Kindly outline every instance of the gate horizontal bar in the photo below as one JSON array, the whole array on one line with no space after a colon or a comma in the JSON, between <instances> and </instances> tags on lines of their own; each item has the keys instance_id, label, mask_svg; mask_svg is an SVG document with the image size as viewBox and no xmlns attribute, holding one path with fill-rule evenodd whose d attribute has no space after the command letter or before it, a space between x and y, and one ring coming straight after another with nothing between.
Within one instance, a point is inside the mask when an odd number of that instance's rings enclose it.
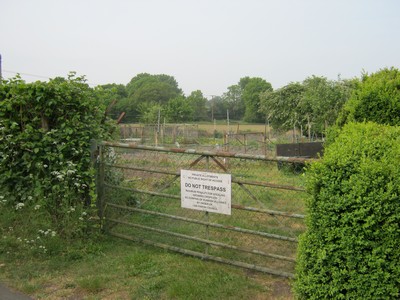
<instances>
[{"instance_id":1,"label":"gate horizontal bar","mask_svg":"<svg viewBox=\"0 0 400 300\"><path fill-rule=\"evenodd\" d=\"M201 253L196 251L189 250L161 243L159 243L144 239L140 239L125 235L113 232L109 232L109 234L120 238L125 239L158 247L164 249L181 253L187 255L198 257L205 260L209 260L230 265L244 268L259 271L261 272L288 278L294 278L294 274L286 272L283 272L263 267L237 261L226 259L219 257Z\"/></svg>"},{"instance_id":2,"label":"gate horizontal bar","mask_svg":"<svg viewBox=\"0 0 400 300\"><path fill-rule=\"evenodd\" d=\"M215 223L206 222L194 219L177 216L162 213L158 212L131 207L119 205L108 202L106 202L107 206L122 209L139 212L147 214L155 215L164 217L177 220L204 225L227 230L245 233L276 239L283 240L291 242L298 242L297 238L290 237L269 233L256 231L233 226L228 226Z\"/></svg>"},{"instance_id":3,"label":"gate horizontal bar","mask_svg":"<svg viewBox=\"0 0 400 300\"><path fill-rule=\"evenodd\" d=\"M240 184L257 186L268 187L272 188L289 190L305 192L306 191L304 188L292 186L276 184L257 181L253 181L241 180L233 178L232 177L232 182ZM144 168L123 166L119 165L105 164L105 165L113 168L117 168L124 169L140 171L152 173L164 174L169 175L180 176L180 172L163 171L159 170Z\"/></svg>"},{"instance_id":4,"label":"gate horizontal bar","mask_svg":"<svg viewBox=\"0 0 400 300\"><path fill-rule=\"evenodd\" d=\"M228 158L230 157L235 158L239 158L257 160L289 162L298 163L302 163L314 161L315 159L306 158L302 157L268 157L264 155L257 155L243 154L228 152L222 152L218 151L214 152L208 151L198 151L194 149L173 148L161 147L155 147L151 146L139 145L132 143L124 143L110 142L104 141L99 144L103 146L114 147L132 149L154 151L172 153L177 153L192 154L208 156L215 156Z\"/></svg>"},{"instance_id":5,"label":"gate horizontal bar","mask_svg":"<svg viewBox=\"0 0 400 300\"><path fill-rule=\"evenodd\" d=\"M276 215L291 218L297 218L304 219L305 217L304 215L298 214L294 214L286 212L277 211L265 209L262 209L250 207L240 205L232 204L231 207L235 209L254 212L265 213L271 215ZM163 193L149 191L119 186L112 185L105 183L104 186L111 188L120 189L135 192L152 195L156 196L160 196L173 199L181 199L180 196Z\"/></svg>"},{"instance_id":6,"label":"gate horizontal bar","mask_svg":"<svg viewBox=\"0 0 400 300\"><path fill-rule=\"evenodd\" d=\"M218 246L225 248L259 255L276 259L283 260L295 263L297 261L293 258L265 252L260 250L248 249L227 244L210 240L187 235L156 228L142 225L128 222L114 219L110 218L107 218L107 222L108 221L129 226L142 229L159 233L166 234L177 237L195 241L211 245Z\"/></svg>"},{"instance_id":7,"label":"gate horizontal bar","mask_svg":"<svg viewBox=\"0 0 400 300\"><path fill-rule=\"evenodd\" d=\"M163 193L162 193L151 191L137 189L125 187L112 185L110 184L104 183L104 186L111 188L120 189L135 192L139 193L152 195L154 196L158 196L175 199L181 199L181 197L180 196ZM110 202L109 204L111 204Z\"/></svg>"},{"instance_id":8,"label":"gate horizontal bar","mask_svg":"<svg viewBox=\"0 0 400 300\"><path fill-rule=\"evenodd\" d=\"M250 211L254 212L265 213L271 215L276 215L291 218L297 218L304 219L305 217L305 215L298 214L294 214L286 212L277 211L265 209L261 209L250 207L240 205L232 204L231 203L231 207L240 210Z\"/></svg>"}]
</instances>

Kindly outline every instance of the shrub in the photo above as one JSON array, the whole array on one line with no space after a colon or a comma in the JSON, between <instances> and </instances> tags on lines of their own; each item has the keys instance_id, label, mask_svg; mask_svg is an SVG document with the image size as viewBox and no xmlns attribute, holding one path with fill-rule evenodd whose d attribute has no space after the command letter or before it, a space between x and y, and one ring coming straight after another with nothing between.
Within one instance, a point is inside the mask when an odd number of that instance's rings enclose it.
<instances>
[{"instance_id":1,"label":"shrub","mask_svg":"<svg viewBox=\"0 0 400 300\"><path fill-rule=\"evenodd\" d=\"M312 164L307 171L307 187L311 195L308 201L307 232L300 238L295 289L299 299L398 299L400 295L400 249L399 245L400 237L400 170L399 166L400 156L400 128L369 123L349 124L345 125L335 140L326 148L323 160Z\"/></svg>"},{"instance_id":2,"label":"shrub","mask_svg":"<svg viewBox=\"0 0 400 300\"><path fill-rule=\"evenodd\" d=\"M372 121L380 124L395 125L400 125L400 70L393 68L389 69L385 68L371 75L364 75L361 82L345 105L343 111L338 119L338 123L342 125L345 123L353 121L357 122Z\"/></svg>"},{"instance_id":3,"label":"shrub","mask_svg":"<svg viewBox=\"0 0 400 300\"><path fill-rule=\"evenodd\" d=\"M84 78L75 76L72 72L67 79L58 78L45 82L26 83L17 77L0 83L0 196L4 198L3 206L15 211L19 207L31 208L38 205L47 212L59 232L74 232L74 227L68 228L71 224L69 211L82 211L82 207L90 207L95 198L94 173L90 153L90 139L99 139L108 135L110 127L106 123L104 117L105 108L100 106L96 92L86 84Z\"/></svg>"}]
</instances>

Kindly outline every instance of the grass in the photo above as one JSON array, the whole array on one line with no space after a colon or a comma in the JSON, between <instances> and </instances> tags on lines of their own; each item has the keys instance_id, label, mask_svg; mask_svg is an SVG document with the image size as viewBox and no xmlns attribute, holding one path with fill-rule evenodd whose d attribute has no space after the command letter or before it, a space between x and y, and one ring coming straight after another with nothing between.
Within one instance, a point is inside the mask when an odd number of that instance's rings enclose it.
<instances>
[{"instance_id":1,"label":"grass","mask_svg":"<svg viewBox=\"0 0 400 300\"><path fill-rule=\"evenodd\" d=\"M33 257L21 258L1 253L0 258L1 271L0 276L1 281L38 299L293 299L290 290L290 281L262 274L250 272L244 270L201 260L109 237L100 236L95 251L79 259L74 259L68 255L54 256L45 258Z\"/></svg>"}]
</instances>

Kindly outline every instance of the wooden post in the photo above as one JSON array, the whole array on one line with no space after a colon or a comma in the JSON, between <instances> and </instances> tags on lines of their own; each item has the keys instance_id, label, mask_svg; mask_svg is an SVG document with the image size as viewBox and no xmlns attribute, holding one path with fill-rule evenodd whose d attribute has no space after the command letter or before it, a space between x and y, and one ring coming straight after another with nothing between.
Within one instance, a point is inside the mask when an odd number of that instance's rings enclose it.
<instances>
[{"instance_id":1,"label":"wooden post","mask_svg":"<svg viewBox=\"0 0 400 300\"><path fill-rule=\"evenodd\" d=\"M229 114L229 110L227 110L227 127L228 135L230 132L230 125Z\"/></svg>"}]
</instances>

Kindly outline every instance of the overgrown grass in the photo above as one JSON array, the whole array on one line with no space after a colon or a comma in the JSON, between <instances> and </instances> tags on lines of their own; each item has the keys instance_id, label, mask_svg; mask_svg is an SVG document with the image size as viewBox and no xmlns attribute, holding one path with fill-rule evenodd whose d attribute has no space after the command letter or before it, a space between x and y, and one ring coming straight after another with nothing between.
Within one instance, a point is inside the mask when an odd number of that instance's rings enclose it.
<instances>
[{"instance_id":1,"label":"overgrown grass","mask_svg":"<svg viewBox=\"0 0 400 300\"><path fill-rule=\"evenodd\" d=\"M0 280L32 296L36 299L184 299L291 299L290 288L290 282L283 279L247 271L172 253L105 236L99 236L95 243L90 238L86 247L82 247L78 241L75 249L70 249L61 255L57 256L38 257L32 256L23 257L11 255L7 253L0 253ZM70 253L80 249L87 253L80 258Z\"/></svg>"}]
</instances>

